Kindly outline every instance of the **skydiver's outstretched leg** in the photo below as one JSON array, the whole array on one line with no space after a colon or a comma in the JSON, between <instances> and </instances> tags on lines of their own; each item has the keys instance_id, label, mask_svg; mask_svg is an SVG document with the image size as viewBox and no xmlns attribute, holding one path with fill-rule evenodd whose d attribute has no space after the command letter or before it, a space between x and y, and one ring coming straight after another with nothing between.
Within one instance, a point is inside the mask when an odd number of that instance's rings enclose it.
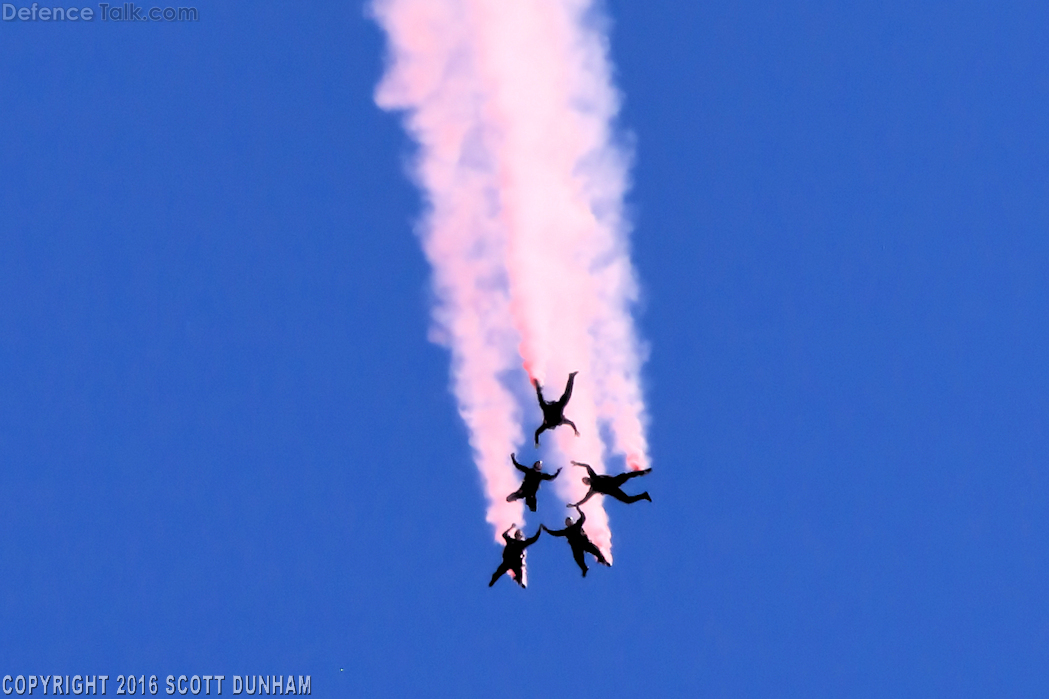
<instances>
[{"instance_id":1,"label":"skydiver's outstretched leg","mask_svg":"<svg viewBox=\"0 0 1049 699\"><path fill-rule=\"evenodd\" d=\"M576 436L580 434L574 423L570 420L566 418L562 417L562 423L571 426L574 431Z\"/></svg>"},{"instance_id":2,"label":"skydiver's outstretched leg","mask_svg":"<svg viewBox=\"0 0 1049 699\"><path fill-rule=\"evenodd\" d=\"M582 576L586 577L588 570L584 557L584 551L582 548L572 547L572 551L574 559L582 572Z\"/></svg>"},{"instance_id":3,"label":"skydiver's outstretched leg","mask_svg":"<svg viewBox=\"0 0 1049 699\"><path fill-rule=\"evenodd\" d=\"M591 553L600 564L610 567L611 565L605 558L602 552L590 541L586 541L583 547L584 551Z\"/></svg>"},{"instance_id":4,"label":"skydiver's outstretched leg","mask_svg":"<svg viewBox=\"0 0 1049 699\"><path fill-rule=\"evenodd\" d=\"M535 495L531 495L525 497L526 504L530 511L535 512L537 511L537 499Z\"/></svg>"},{"instance_id":5,"label":"skydiver's outstretched leg","mask_svg":"<svg viewBox=\"0 0 1049 699\"><path fill-rule=\"evenodd\" d=\"M561 397L558 399L557 403L562 409L567 405L572 393L575 377L578 372L571 372L568 379L565 390Z\"/></svg>"},{"instance_id":6,"label":"skydiver's outstretched leg","mask_svg":"<svg viewBox=\"0 0 1049 699\"><path fill-rule=\"evenodd\" d=\"M489 587L492 587L501 576L505 573L510 570L510 566L505 563L501 564L493 575L489 584Z\"/></svg>"},{"instance_id":7,"label":"skydiver's outstretched leg","mask_svg":"<svg viewBox=\"0 0 1049 699\"><path fill-rule=\"evenodd\" d=\"M535 445L538 449L540 443L539 440L539 435L544 431L548 429L548 425L544 422L535 432Z\"/></svg>"},{"instance_id":8,"label":"skydiver's outstretched leg","mask_svg":"<svg viewBox=\"0 0 1049 699\"><path fill-rule=\"evenodd\" d=\"M525 579L524 566L519 563L509 568L514 573L514 579L521 588L526 589L527 587L527 580Z\"/></svg>"},{"instance_id":9,"label":"skydiver's outstretched leg","mask_svg":"<svg viewBox=\"0 0 1049 699\"><path fill-rule=\"evenodd\" d=\"M547 405L547 401L543 398L541 385L539 384L538 380L534 379L532 382L536 390L537 396L540 406L544 406Z\"/></svg>"},{"instance_id":10,"label":"skydiver's outstretched leg","mask_svg":"<svg viewBox=\"0 0 1049 699\"><path fill-rule=\"evenodd\" d=\"M622 502L629 504L636 502L643 499L651 502L651 499L647 491L637 495L630 496L617 489L615 491L604 493Z\"/></svg>"},{"instance_id":11,"label":"skydiver's outstretched leg","mask_svg":"<svg viewBox=\"0 0 1049 699\"><path fill-rule=\"evenodd\" d=\"M524 496L521 491L522 490L518 490L507 496L506 501L508 502L512 502L522 498Z\"/></svg>"},{"instance_id":12,"label":"skydiver's outstretched leg","mask_svg":"<svg viewBox=\"0 0 1049 699\"><path fill-rule=\"evenodd\" d=\"M649 468L638 471L629 471L618 474L614 477L613 483L617 486L622 486L627 481L632 478L645 475L653 469Z\"/></svg>"}]
</instances>

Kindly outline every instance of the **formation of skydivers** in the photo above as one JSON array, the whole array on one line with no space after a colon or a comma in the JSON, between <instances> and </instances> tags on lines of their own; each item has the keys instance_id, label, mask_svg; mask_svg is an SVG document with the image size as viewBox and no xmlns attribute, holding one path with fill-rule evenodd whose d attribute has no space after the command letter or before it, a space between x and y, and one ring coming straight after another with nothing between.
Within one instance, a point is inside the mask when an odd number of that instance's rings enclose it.
<instances>
[{"instance_id":1,"label":"formation of skydivers","mask_svg":"<svg viewBox=\"0 0 1049 699\"><path fill-rule=\"evenodd\" d=\"M576 509L580 517L574 521L569 517L565 518L565 529L551 530L542 523L532 537L526 538L524 531L513 524L501 534L505 543L500 564L490 580L489 587L493 586L502 575L509 572L521 588L527 588L527 572L525 566L525 550L538 540L543 530L553 536L565 538L571 549L575 561L585 577L588 571L584 555L589 552L601 565L610 566L600 549L590 541L583 527L586 517L580 507L595 494L607 495L627 504L643 500L652 501L647 491L636 495L628 495L620 489L629 479L647 474L651 469L627 472L616 475L597 474L588 464L572 461L573 466L585 468L588 474L581 482L589 487L589 491L579 502L566 505ZM571 372L565 390L557 401L548 402L543 398L542 388L537 380L533 380L544 421L535 433L535 445L538 449L540 433L564 425L571 426L577 437L579 433L574 423L563 415L565 408L571 396L577 372ZM507 502L523 499L530 511L536 512L538 490L543 481L556 479L561 471L560 467L552 474L542 472L542 462L538 460L529 468L518 462L515 453L509 456L515 468L524 474L520 487L506 498Z\"/></svg>"}]
</instances>

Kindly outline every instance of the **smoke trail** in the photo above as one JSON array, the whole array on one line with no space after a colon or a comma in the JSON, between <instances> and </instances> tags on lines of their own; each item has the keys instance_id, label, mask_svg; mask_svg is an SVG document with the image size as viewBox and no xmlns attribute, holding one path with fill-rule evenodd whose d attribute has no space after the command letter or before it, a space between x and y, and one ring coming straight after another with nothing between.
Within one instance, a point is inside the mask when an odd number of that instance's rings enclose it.
<instances>
[{"instance_id":1,"label":"smoke trail","mask_svg":"<svg viewBox=\"0 0 1049 699\"><path fill-rule=\"evenodd\" d=\"M619 105L611 81L606 42L590 0L374 0L371 11L389 35L390 61L376 98L381 108L405 111L406 127L420 146L413 172L427 199L428 211L419 233L434 269L435 337L452 351L453 386L489 500L487 520L494 525L496 540L511 522L522 523L522 504L505 502L506 495L516 489L518 478L507 457L526 437L521 422L540 424L529 379L541 381L549 400L559 396L569 371L580 371L567 413L581 430L578 439L564 428L544 435L562 465L572 459L589 463L600 473L608 455L622 455L631 470L648 467L644 408L638 379L642 356L630 313L637 291L621 212L628 160L615 143L610 125ZM596 497L587 504L588 532L597 545L610 554L611 537L606 515ZM569 467L554 484L567 503L585 495L579 470Z\"/></svg>"}]
</instances>

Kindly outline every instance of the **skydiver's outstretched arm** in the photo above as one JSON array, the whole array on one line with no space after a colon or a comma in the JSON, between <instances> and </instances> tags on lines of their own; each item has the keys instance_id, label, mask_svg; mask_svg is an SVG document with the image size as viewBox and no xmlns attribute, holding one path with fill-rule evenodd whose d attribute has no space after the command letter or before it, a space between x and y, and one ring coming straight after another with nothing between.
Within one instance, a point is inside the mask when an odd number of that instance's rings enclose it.
<instances>
[{"instance_id":1,"label":"skydiver's outstretched arm","mask_svg":"<svg viewBox=\"0 0 1049 699\"><path fill-rule=\"evenodd\" d=\"M542 473L540 474L543 480L552 480L556 478L562 469L558 468L556 472L552 474L548 474Z\"/></svg>"},{"instance_id":2,"label":"skydiver's outstretched arm","mask_svg":"<svg viewBox=\"0 0 1049 699\"><path fill-rule=\"evenodd\" d=\"M591 479L595 478L598 474L594 472L590 465L575 461L570 462L576 466L582 467L586 468Z\"/></svg>"},{"instance_id":3,"label":"skydiver's outstretched arm","mask_svg":"<svg viewBox=\"0 0 1049 699\"><path fill-rule=\"evenodd\" d=\"M545 527L545 525L541 525L541 528L545 530L549 534L557 537L561 537L566 536L567 528L558 530L551 530Z\"/></svg>"},{"instance_id":4,"label":"skydiver's outstretched arm","mask_svg":"<svg viewBox=\"0 0 1049 699\"><path fill-rule=\"evenodd\" d=\"M511 458L512 462L516 469L524 473L527 473L529 469L525 466L516 461L515 453L511 453Z\"/></svg>"},{"instance_id":5,"label":"skydiver's outstretched arm","mask_svg":"<svg viewBox=\"0 0 1049 699\"><path fill-rule=\"evenodd\" d=\"M576 504L575 507L581 518L572 526L576 525L581 526L585 523L586 519L586 515L582 511L579 506L584 501L580 501L582 502Z\"/></svg>"},{"instance_id":6,"label":"skydiver's outstretched arm","mask_svg":"<svg viewBox=\"0 0 1049 699\"><path fill-rule=\"evenodd\" d=\"M542 532L542 526L536 532L534 536L523 541L523 548L526 548L536 542L540 536Z\"/></svg>"},{"instance_id":7,"label":"skydiver's outstretched arm","mask_svg":"<svg viewBox=\"0 0 1049 699\"><path fill-rule=\"evenodd\" d=\"M547 424L545 422L535 431L534 442L537 449L539 445L539 435L548 428Z\"/></svg>"},{"instance_id":8,"label":"skydiver's outstretched arm","mask_svg":"<svg viewBox=\"0 0 1049 699\"><path fill-rule=\"evenodd\" d=\"M515 524L511 524L506 531L502 532L502 538L508 543L513 540L508 535L510 531L514 529L516 525Z\"/></svg>"},{"instance_id":9,"label":"skydiver's outstretched arm","mask_svg":"<svg viewBox=\"0 0 1049 699\"><path fill-rule=\"evenodd\" d=\"M576 503L567 505L567 507L574 507L578 508L590 499L596 491L592 487L587 494L583 499Z\"/></svg>"}]
</instances>

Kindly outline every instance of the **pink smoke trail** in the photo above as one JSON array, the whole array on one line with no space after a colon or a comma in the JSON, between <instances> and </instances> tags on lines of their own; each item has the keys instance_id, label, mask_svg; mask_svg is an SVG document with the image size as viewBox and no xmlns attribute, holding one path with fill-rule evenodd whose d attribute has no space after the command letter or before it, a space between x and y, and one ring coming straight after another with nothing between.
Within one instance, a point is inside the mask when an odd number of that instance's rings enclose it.
<instances>
[{"instance_id":1,"label":"pink smoke trail","mask_svg":"<svg viewBox=\"0 0 1049 699\"><path fill-rule=\"evenodd\" d=\"M391 60L376 98L382 108L405 111L406 126L420 147L413 171L427 199L428 211L419 233L434 271L436 337L452 349L453 385L489 501L487 517L497 537L511 522L523 522L522 504L504 501L520 480L508 457L540 422L533 390L524 383L534 377L543 384L547 399L557 399L570 371L580 371L567 413L581 430L578 439L564 427L544 434L544 445L551 442L559 463L582 460L603 473L606 456L622 455L630 470L648 467L644 406L638 378L644 352L636 337L630 312L638 291L629 255L621 204L626 187L627 157L615 142L611 124L618 107L607 55L607 43L590 0L374 0L372 13L388 34ZM587 502L588 534L610 556L611 534L599 497ZM577 501L586 493L581 470L569 466L555 484L565 502ZM600 427L607 428L610 444L602 440ZM522 430L522 414L530 429Z\"/></svg>"}]
</instances>

